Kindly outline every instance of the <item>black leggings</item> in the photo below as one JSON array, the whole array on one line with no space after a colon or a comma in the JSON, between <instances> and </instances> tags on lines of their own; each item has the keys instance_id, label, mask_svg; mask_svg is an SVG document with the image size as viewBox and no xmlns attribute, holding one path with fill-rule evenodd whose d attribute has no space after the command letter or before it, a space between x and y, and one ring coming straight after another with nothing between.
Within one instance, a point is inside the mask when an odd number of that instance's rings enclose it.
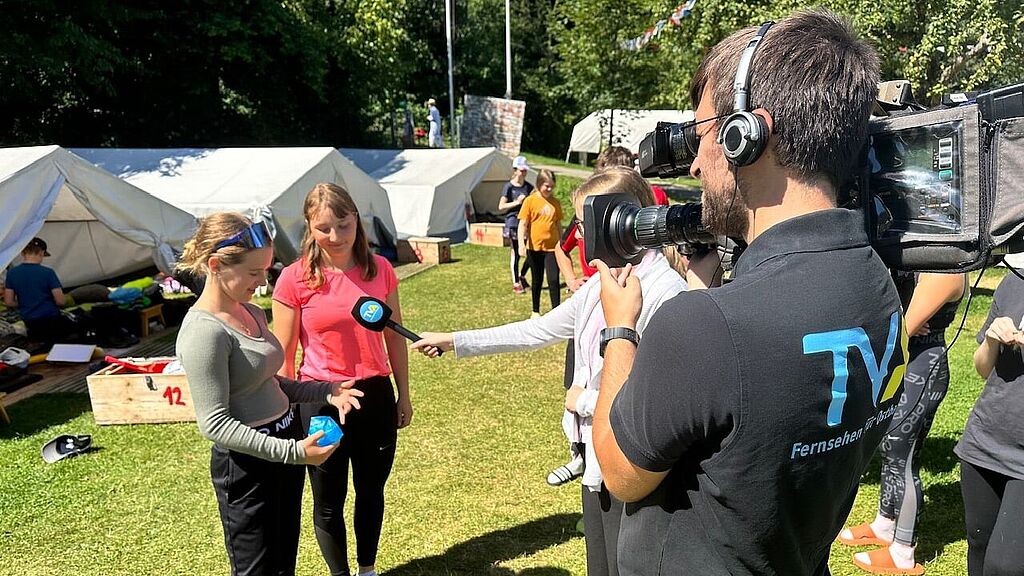
<instances>
[{"instance_id":1,"label":"black leggings","mask_svg":"<svg viewBox=\"0 0 1024 576\"><path fill-rule=\"evenodd\" d=\"M915 529L923 504L923 493L920 475L920 452L932 424L936 412L948 389L949 375L944 336L941 331L933 336L910 339L909 359L904 380L904 391L892 421L900 424L883 439L880 449L882 459L879 513L884 517L896 520L894 541L909 546L915 545Z\"/></svg>"},{"instance_id":2,"label":"black leggings","mask_svg":"<svg viewBox=\"0 0 1024 576\"><path fill-rule=\"evenodd\" d=\"M391 380L386 376L357 381L355 387L365 393L360 399L361 409L347 413L340 446L322 466L307 466L314 502L313 518L316 538L332 576L349 576L344 508L347 495L349 462L352 467L352 481L355 493L354 524L358 565L365 566L375 565L384 514L384 488L393 464L397 439L396 402ZM329 415L338 420L337 409L327 404L304 404L299 406L303 429L308 430L310 416Z\"/></svg>"},{"instance_id":3,"label":"black leggings","mask_svg":"<svg viewBox=\"0 0 1024 576\"><path fill-rule=\"evenodd\" d=\"M961 488L964 504L968 549L968 576L1024 576L1024 480L1010 477L991 470L974 465L961 459Z\"/></svg>"},{"instance_id":4,"label":"black leggings","mask_svg":"<svg viewBox=\"0 0 1024 576\"><path fill-rule=\"evenodd\" d=\"M210 470L223 528L225 545L233 576L293 575L295 571L300 529L303 476L303 466L268 461L254 456L226 449L215 444L211 450ZM304 435L294 411L290 410L280 421L284 430L276 431L274 424L263 426L271 436L300 440Z\"/></svg>"},{"instance_id":5,"label":"black leggings","mask_svg":"<svg viewBox=\"0 0 1024 576\"><path fill-rule=\"evenodd\" d=\"M517 231L513 230L509 235L511 249L510 264L510 271L512 278L512 283L516 284L521 282L521 280L525 279L525 275L530 266L529 260L522 254L524 262L521 271L519 268L520 258L518 236Z\"/></svg>"},{"instance_id":6,"label":"black leggings","mask_svg":"<svg viewBox=\"0 0 1024 576\"><path fill-rule=\"evenodd\" d=\"M613 497L602 482L601 492L592 492L588 486L582 486L582 501L588 576L618 576L617 558L618 537L624 503Z\"/></svg>"},{"instance_id":7,"label":"black leggings","mask_svg":"<svg viewBox=\"0 0 1024 576\"><path fill-rule=\"evenodd\" d=\"M558 267L553 251L536 251L527 249L527 258L531 272L531 287L533 312L539 313L543 278L545 271L547 276L548 288L552 309L560 305L560 280Z\"/></svg>"}]
</instances>

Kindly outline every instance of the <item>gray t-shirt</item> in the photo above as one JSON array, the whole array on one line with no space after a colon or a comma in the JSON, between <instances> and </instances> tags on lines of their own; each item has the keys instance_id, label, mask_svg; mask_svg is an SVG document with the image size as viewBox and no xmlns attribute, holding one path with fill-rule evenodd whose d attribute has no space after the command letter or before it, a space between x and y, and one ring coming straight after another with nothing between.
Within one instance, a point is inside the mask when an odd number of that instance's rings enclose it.
<instances>
[{"instance_id":1,"label":"gray t-shirt","mask_svg":"<svg viewBox=\"0 0 1024 576\"><path fill-rule=\"evenodd\" d=\"M1020 348L1001 346L996 362L968 418L962 438L954 449L960 458L977 466L1017 479L1024 479L1024 407L1024 354ZM1019 326L1024 322L1024 281L1011 273L1006 276L995 291L989 316L977 335L977 343L983 343L986 332L995 318L1007 316Z\"/></svg>"},{"instance_id":2,"label":"gray t-shirt","mask_svg":"<svg viewBox=\"0 0 1024 576\"><path fill-rule=\"evenodd\" d=\"M325 382L300 382L276 376L284 360L282 345L268 329L264 312L253 304L245 304L246 309L257 320L259 335L249 336L238 331L211 313L194 307L190 309L183 320L176 344L177 353L188 379L200 433L223 448L256 456L267 460L292 464L304 464L305 452L296 440L277 438L255 428L281 417L288 411L290 402L322 402L330 392L330 384Z\"/></svg>"}]
</instances>

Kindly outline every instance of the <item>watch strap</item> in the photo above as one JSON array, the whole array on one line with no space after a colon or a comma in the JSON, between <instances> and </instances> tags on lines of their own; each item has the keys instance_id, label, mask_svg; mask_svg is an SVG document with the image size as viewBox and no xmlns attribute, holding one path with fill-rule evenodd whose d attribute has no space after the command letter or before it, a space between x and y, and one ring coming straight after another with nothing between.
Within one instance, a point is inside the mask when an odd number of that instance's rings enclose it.
<instances>
[{"instance_id":1,"label":"watch strap","mask_svg":"<svg viewBox=\"0 0 1024 576\"><path fill-rule=\"evenodd\" d=\"M599 355L603 358L606 346L609 341L620 338L632 342L634 346L638 346L640 340L638 332L632 328L618 326L614 327L607 327L601 330L600 337L600 342Z\"/></svg>"}]
</instances>

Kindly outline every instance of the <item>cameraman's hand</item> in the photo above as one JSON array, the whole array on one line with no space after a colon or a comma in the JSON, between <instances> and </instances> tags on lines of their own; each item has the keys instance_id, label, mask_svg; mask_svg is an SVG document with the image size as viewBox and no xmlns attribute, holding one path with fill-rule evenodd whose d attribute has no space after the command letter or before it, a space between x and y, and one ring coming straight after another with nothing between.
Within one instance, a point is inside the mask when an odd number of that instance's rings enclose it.
<instances>
[{"instance_id":1,"label":"cameraman's hand","mask_svg":"<svg viewBox=\"0 0 1024 576\"><path fill-rule=\"evenodd\" d=\"M314 434L298 442L303 448L306 456L304 463L309 465L318 466L327 460L340 444L338 443L325 447L318 446L316 442L326 434L322 431L319 431Z\"/></svg>"},{"instance_id":2,"label":"cameraman's hand","mask_svg":"<svg viewBox=\"0 0 1024 576\"><path fill-rule=\"evenodd\" d=\"M642 293L639 279L632 273L633 269L631 264L627 264L624 268L612 270L601 260L594 260L589 264L599 270L601 285L601 293L600 298L606 323L610 327L626 327L635 329L642 307Z\"/></svg>"}]
</instances>

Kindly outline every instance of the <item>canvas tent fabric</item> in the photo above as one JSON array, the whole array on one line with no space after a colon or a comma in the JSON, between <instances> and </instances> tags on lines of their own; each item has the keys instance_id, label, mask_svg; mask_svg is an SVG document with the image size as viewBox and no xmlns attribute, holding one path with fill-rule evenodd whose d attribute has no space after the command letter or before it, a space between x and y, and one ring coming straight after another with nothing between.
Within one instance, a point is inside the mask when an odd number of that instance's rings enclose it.
<instances>
[{"instance_id":1,"label":"canvas tent fabric","mask_svg":"<svg viewBox=\"0 0 1024 576\"><path fill-rule=\"evenodd\" d=\"M44 262L55 270L65 286L86 284L137 271L154 264L167 273L172 265L172 248L180 248L194 231L195 218L153 197L58 146L0 148L0 256L0 269L16 260L31 238L37 235L45 240L52 255Z\"/></svg>"},{"instance_id":2,"label":"canvas tent fabric","mask_svg":"<svg viewBox=\"0 0 1024 576\"><path fill-rule=\"evenodd\" d=\"M692 120L694 116L693 111L669 110L640 110L602 109L591 113L574 125L566 157L567 162L572 152L582 152L597 154L610 145L622 146L633 152L637 152L641 141L646 135L654 130L658 122L683 122Z\"/></svg>"},{"instance_id":3,"label":"canvas tent fabric","mask_svg":"<svg viewBox=\"0 0 1024 576\"><path fill-rule=\"evenodd\" d=\"M483 148L386 150L378 149L340 149L341 153L379 182L387 192L400 239L418 236L448 237L452 242L461 242L467 239L467 217L473 215L480 220L494 220L499 217L497 205L503 183L511 176L511 159L492 147Z\"/></svg>"},{"instance_id":4,"label":"canvas tent fabric","mask_svg":"<svg viewBox=\"0 0 1024 576\"><path fill-rule=\"evenodd\" d=\"M72 149L75 153L131 184L197 217L220 211L236 211L250 216L269 213L276 231L274 252L281 261L289 264L299 256L305 225L302 209L305 197L315 184L325 182L337 183L348 190L356 204L371 243L384 248L393 248L396 231L387 194L376 181L331 147L259 148L123 149Z\"/></svg>"}]
</instances>

